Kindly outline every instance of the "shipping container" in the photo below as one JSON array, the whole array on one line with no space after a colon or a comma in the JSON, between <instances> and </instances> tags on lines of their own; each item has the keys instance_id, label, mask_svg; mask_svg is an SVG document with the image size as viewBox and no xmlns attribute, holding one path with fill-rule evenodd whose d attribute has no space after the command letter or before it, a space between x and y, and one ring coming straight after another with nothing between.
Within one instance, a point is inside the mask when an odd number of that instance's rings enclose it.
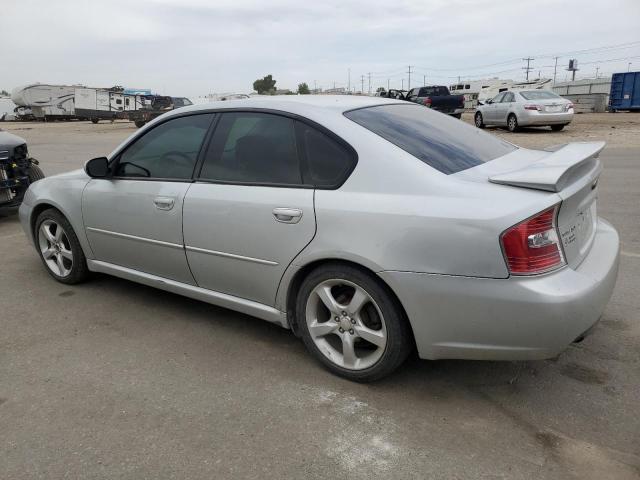
<instances>
[{"instance_id":1,"label":"shipping container","mask_svg":"<svg viewBox=\"0 0 640 480\"><path fill-rule=\"evenodd\" d=\"M628 110L640 110L640 72L627 72L625 73L616 73L612 76L610 96L609 107L611 111Z\"/></svg>"}]
</instances>

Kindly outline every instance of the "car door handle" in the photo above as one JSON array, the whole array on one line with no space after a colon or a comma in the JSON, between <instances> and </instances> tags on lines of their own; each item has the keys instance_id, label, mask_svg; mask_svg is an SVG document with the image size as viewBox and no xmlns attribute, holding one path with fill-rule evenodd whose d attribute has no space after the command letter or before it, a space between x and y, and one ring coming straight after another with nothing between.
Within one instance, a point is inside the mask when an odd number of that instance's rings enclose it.
<instances>
[{"instance_id":1,"label":"car door handle","mask_svg":"<svg viewBox=\"0 0 640 480\"><path fill-rule=\"evenodd\" d=\"M273 210L273 214L277 222L285 223L294 224L299 222L303 214L302 210L294 208L276 208Z\"/></svg>"},{"instance_id":2,"label":"car door handle","mask_svg":"<svg viewBox=\"0 0 640 480\"><path fill-rule=\"evenodd\" d=\"M175 201L173 198L167 197L156 197L153 201L157 209L169 211L170 210L174 207Z\"/></svg>"}]
</instances>

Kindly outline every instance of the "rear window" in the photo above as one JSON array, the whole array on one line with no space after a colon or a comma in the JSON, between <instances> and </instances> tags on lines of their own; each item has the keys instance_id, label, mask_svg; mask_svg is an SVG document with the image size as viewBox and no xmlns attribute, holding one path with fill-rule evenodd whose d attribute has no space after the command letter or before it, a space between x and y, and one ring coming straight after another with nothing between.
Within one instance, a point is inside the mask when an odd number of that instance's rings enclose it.
<instances>
[{"instance_id":1,"label":"rear window","mask_svg":"<svg viewBox=\"0 0 640 480\"><path fill-rule=\"evenodd\" d=\"M512 152L517 148L511 144L456 119L421 106L410 104L398 104L369 107L345 112L346 117L384 138L444 174L452 174L476 166Z\"/></svg>"},{"instance_id":2,"label":"rear window","mask_svg":"<svg viewBox=\"0 0 640 480\"><path fill-rule=\"evenodd\" d=\"M550 91L539 90L535 91L526 91L520 92L520 95L527 100L536 100L555 99L560 98L558 95Z\"/></svg>"},{"instance_id":3,"label":"rear window","mask_svg":"<svg viewBox=\"0 0 640 480\"><path fill-rule=\"evenodd\" d=\"M426 96L444 96L449 95L448 89L443 86L437 86L433 87L424 87L420 89L419 96L423 97ZM460 90L463 86L458 86Z\"/></svg>"}]
</instances>

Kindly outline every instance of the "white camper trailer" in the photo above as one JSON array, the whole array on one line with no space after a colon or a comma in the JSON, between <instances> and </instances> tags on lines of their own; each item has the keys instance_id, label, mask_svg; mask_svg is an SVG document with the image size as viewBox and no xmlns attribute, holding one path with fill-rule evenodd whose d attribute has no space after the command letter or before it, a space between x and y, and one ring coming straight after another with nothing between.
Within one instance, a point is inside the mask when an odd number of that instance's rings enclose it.
<instances>
[{"instance_id":1,"label":"white camper trailer","mask_svg":"<svg viewBox=\"0 0 640 480\"><path fill-rule=\"evenodd\" d=\"M75 112L78 117L89 118L95 123L102 119L128 118L127 112L135 111L143 108L149 104L149 102L144 95L126 94L120 91L116 91L107 89L91 88L75 88Z\"/></svg>"},{"instance_id":2,"label":"white camper trailer","mask_svg":"<svg viewBox=\"0 0 640 480\"><path fill-rule=\"evenodd\" d=\"M12 91L11 100L19 107L23 107L22 110L30 109L34 118L40 120L57 119L70 119L75 117L74 108L74 92L76 86L40 84L32 84L16 88Z\"/></svg>"}]
</instances>

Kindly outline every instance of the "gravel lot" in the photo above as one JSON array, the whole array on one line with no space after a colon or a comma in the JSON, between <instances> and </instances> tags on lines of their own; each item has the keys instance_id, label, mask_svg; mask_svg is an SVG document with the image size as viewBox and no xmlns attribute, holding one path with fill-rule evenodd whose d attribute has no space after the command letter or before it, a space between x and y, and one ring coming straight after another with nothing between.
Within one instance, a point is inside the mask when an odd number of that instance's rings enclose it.
<instances>
[{"instance_id":1,"label":"gravel lot","mask_svg":"<svg viewBox=\"0 0 640 480\"><path fill-rule=\"evenodd\" d=\"M533 362L410 361L393 377L370 386L351 383L326 373L306 353L301 343L286 330L250 317L115 278L97 275L88 283L70 287L52 281L31 247L27 244L16 217L0 217L0 239L4 252L0 276L0 478L182 478L350 478L625 479L640 478L640 261L640 114L583 114L562 133L531 129L514 135L498 129L488 130L524 146L542 146L581 140L605 140L610 143L601 156L606 168L600 182L599 213L618 227L624 244L618 286L595 333L554 360ZM44 124L26 123L0 125L27 139L31 152L49 175L80 167L87 159L107 153L136 129L130 123L98 124L77 122Z\"/></svg>"}]
</instances>

